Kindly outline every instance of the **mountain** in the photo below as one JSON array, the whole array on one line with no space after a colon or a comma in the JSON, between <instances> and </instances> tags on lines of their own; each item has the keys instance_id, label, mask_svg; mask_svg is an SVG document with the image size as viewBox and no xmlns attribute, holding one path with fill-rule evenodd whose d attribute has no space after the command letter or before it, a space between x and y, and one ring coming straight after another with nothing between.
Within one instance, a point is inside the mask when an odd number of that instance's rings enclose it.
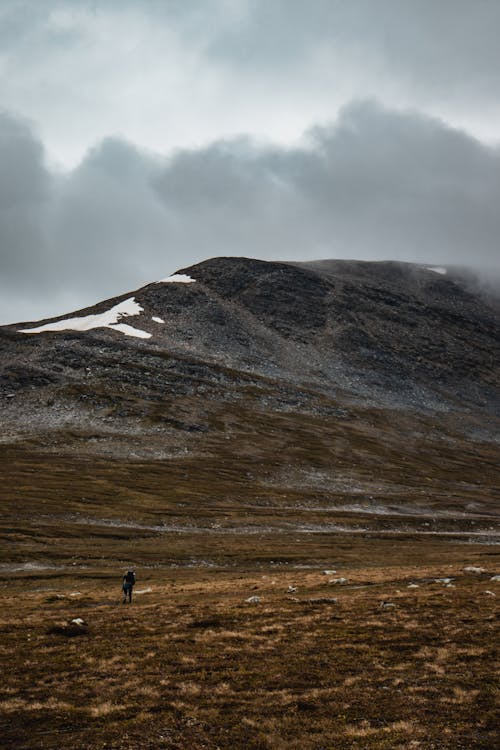
<instances>
[{"instance_id":1,"label":"mountain","mask_svg":"<svg viewBox=\"0 0 500 750\"><path fill-rule=\"evenodd\" d=\"M311 398L349 400L380 407L443 411L473 409L485 417L499 413L500 304L473 291L467 277L444 269L405 264L326 261L304 264L274 263L238 258L217 258L183 270L168 279L69 315L34 324L21 324L0 328L2 363L0 386L5 423L29 421L32 428L43 430L73 419L76 425L100 423L108 417L169 421L165 405L172 404L172 420L184 411L179 399L219 386L215 401L225 400L224 387L253 382L278 394L290 391L293 409L300 413ZM207 399L199 400L200 419ZM300 397L300 388L307 388L309 396Z\"/></svg>"},{"instance_id":2,"label":"mountain","mask_svg":"<svg viewBox=\"0 0 500 750\"><path fill-rule=\"evenodd\" d=\"M66 507L82 513L91 494L94 512L111 514L113 491L116 496L116 512L157 517L168 495L191 505L190 522L197 521L202 507L258 507L289 508L289 520L298 509L329 506L348 528L366 515L364 529L383 529L388 516L414 518L448 519L447 533L454 530L455 517L465 518L460 528L473 532L476 517L485 523L496 507L500 398L500 302L479 288L465 270L390 262L322 261L307 263L266 262L244 258L216 258L179 271L174 276L66 316L0 328L0 414L2 422L2 479L6 496L17 503L21 487L29 486L30 512L38 513L41 500L54 510Z\"/></svg>"}]
</instances>

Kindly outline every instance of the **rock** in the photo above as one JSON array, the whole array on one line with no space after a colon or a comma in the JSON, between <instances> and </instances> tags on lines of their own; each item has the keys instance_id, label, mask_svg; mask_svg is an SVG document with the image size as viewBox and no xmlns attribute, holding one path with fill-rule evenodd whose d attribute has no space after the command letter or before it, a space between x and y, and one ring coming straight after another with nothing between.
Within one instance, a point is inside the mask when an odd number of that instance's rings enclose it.
<instances>
[{"instance_id":1,"label":"rock","mask_svg":"<svg viewBox=\"0 0 500 750\"><path fill-rule=\"evenodd\" d=\"M408 588L413 588L411 589L419 588L419 585L414 583L412 583L408 585Z\"/></svg>"},{"instance_id":2,"label":"rock","mask_svg":"<svg viewBox=\"0 0 500 750\"><path fill-rule=\"evenodd\" d=\"M258 596L252 596L244 600L248 603L253 604L257 604L261 602L261 598Z\"/></svg>"},{"instance_id":3,"label":"rock","mask_svg":"<svg viewBox=\"0 0 500 750\"><path fill-rule=\"evenodd\" d=\"M491 577L490 580L496 582L500 582L500 575L495 575Z\"/></svg>"},{"instance_id":4,"label":"rock","mask_svg":"<svg viewBox=\"0 0 500 750\"><path fill-rule=\"evenodd\" d=\"M298 589L297 588L297 587L289 585L287 591L289 593L296 593Z\"/></svg>"},{"instance_id":5,"label":"rock","mask_svg":"<svg viewBox=\"0 0 500 750\"><path fill-rule=\"evenodd\" d=\"M332 579L328 582L333 585L339 584L343 584L347 583L347 579L343 577L339 577L341 578Z\"/></svg>"},{"instance_id":6,"label":"rock","mask_svg":"<svg viewBox=\"0 0 500 750\"><path fill-rule=\"evenodd\" d=\"M394 603L388 602L382 601L384 602L380 602L379 607L379 608L384 609L392 609L396 608L396 605Z\"/></svg>"},{"instance_id":7,"label":"rock","mask_svg":"<svg viewBox=\"0 0 500 750\"><path fill-rule=\"evenodd\" d=\"M495 593L489 590L485 590L487 591L483 592L487 595L494 596L495 598L496 594Z\"/></svg>"},{"instance_id":8,"label":"rock","mask_svg":"<svg viewBox=\"0 0 500 750\"><path fill-rule=\"evenodd\" d=\"M323 575L328 575L326 576L334 575L338 572L337 571L332 569L333 570L325 570L323 571Z\"/></svg>"},{"instance_id":9,"label":"rock","mask_svg":"<svg viewBox=\"0 0 500 750\"><path fill-rule=\"evenodd\" d=\"M88 626L82 618L75 618L69 621L64 621L51 626L47 631L47 635L61 635L67 637L73 637L87 635L89 632Z\"/></svg>"},{"instance_id":10,"label":"rock","mask_svg":"<svg viewBox=\"0 0 500 750\"><path fill-rule=\"evenodd\" d=\"M463 568L464 572L467 572L476 574L480 574L486 572L484 568L473 566L468 566Z\"/></svg>"}]
</instances>

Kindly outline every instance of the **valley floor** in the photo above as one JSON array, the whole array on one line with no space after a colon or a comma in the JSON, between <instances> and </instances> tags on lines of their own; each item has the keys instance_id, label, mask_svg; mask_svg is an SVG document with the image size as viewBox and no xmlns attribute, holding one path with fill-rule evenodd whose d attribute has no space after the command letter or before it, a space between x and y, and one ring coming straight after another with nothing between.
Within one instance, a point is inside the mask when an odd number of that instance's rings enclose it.
<instances>
[{"instance_id":1,"label":"valley floor","mask_svg":"<svg viewBox=\"0 0 500 750\"><path fill-rule=\"evenodd\" d=\"M156 749L341 750L349 748L419 750L492 750L498 743L498 665L495 661L500 585L492 577L498 573L498 547L483 545L442 545L440 553L421 542L409 561L377 551L377 540L365 540L347 561L330 570L314 567L255 564L244 569L181 567L139 569L133 605L122 605L120 587L121 569L100 568L3 571L0 623L3 678L0 687L2 748L20 750L50 748L135 750ZM386 564L369 563L384 556Z\"/></svg>"}]
</instances>

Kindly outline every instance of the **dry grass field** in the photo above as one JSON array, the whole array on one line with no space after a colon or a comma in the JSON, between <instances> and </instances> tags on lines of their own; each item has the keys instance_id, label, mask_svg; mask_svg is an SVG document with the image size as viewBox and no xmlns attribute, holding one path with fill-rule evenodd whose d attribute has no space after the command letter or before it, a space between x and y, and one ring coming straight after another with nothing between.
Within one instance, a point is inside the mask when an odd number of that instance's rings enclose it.
<instances>
[{"instance_id":1,"label":"dry grass field","mask_svg":"<svg viewBox=\"0 0 500 750\"><path fill-rule=\"evenodd\" d=\"M164 534L146 524L82 524L80 517L48 511L40 526L26 517L2 530L21 558L30 556L32 563L12 562L5 553L0 569L2 608L0 616L2 666L0 735L2 747L19 750L121 748L320 750L403 748L408 749L491 750L498 746L498 623L500 584L491 578L499 572L498 546L473 543L449 532L419 535L418 529L390 533L375 524L368 533L300 528L296 508L294 530L282 531L283 517L276 509L232 509L208 507L200 521L206 529L186 528L187 507L183 526ZM138 559L136 592L132 605L121 604L120 581L123 569ZM209 534L209 517L232 525L230 530L214 522ZM359 522L345 514L344 524Z\"/></svg>"},{"instance_id":2,"label":"dry grass field","mask_svg":"<svg viewBox=\"0 0 500 750\"><path fill-rule=\"evenodd\" d=\"M41 445L41 438L1 446L0 647L3 676L0 686L0 746L6 750L70 749L75 750L244 750L495 750L498 746L498 619L500 587L492 578L500 572L497 520L498 452L494 443L465 440L433 431L432 419L394 423L375 412L346 423L307 426L304 420L280 414L278 431L258 413L247 416L248 436L218 432L200 453L193 447L173 460L128 459L83 453L76 434L64 434ZM138 580L133 605L121 605L120 578L129 565L136 567Z\"/></svg>"},{"instance_id":3,"label":"dry grass field","mask_svg":"<svg viewBox=\"0 0 500 750\"><path fill-rule=\"evenodd\" d=\"M490 750L498 746L498 619L500 586L490 578L496 573L494 547L425 542L413 556L411 539L401 545L374 539L355 542L346 556L331 538L331 559L337 570L256 562L250 568L140 567L133 605L121 605L120 570L103 567L2 571L1 647L3 669L1 735L3 748L28 749L69 747L74 749L233 748L309 750L355 748ZM463 570L471 566L484 572Z\"/></svg>"}]
</instances>

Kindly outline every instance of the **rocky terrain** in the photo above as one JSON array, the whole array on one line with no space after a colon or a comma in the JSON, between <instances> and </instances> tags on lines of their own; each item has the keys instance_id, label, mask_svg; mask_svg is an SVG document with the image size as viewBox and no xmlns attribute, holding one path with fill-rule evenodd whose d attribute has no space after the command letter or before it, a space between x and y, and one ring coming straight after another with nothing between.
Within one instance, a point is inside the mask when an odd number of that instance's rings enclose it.
<instances>
[{"instance_id":1,"label":"rocky terrain","mask_svg":"<svg viewBox=\"0 0 500 750\"><path fill-rule=\"evenodd\" d=\"M0 579L6 607L0 624L10 672L1 692L6 712L1 726L6 748L59 747L62 731L73 748L359 748L492 748L495 742L494 713L493 623L497 609L500 391L500 301L463 270L386 262L271 263L242 258L215 258L96 306L49 320L0 327L1 511ZM116 610L122 568L136 566L143 592L128 615ZM115 652L117 639L131 649L142 643L133 660ZM332 661L331 637L336 638L338 659ZM269 677L264 681L259 658L265 658ZM26 664L35 670L38 682L32 683Z\"/></svg>"},{"instance_id":2,"label":"rocky terrain","mask_svg":"<svg viewBox=\"0 0 500 750\"><path fill-rule=\"evenodd\" d=\"M99 326L83 333L65 330L50 334L48 321L2 328L2 400L22 396L22 404L15 404L16 424L24 411L31 414L34 428L49 427L70 410L75 424L102 420L103 410L112 408L114 417L121 418L120 406L126 409L129 418L154 417L155 407L170 395L180 399L216 384L236 392L249 383L271 387L278 397L289 389L292 410L302 410L301 386L322 395L393 408L399 406L439 410L473 408L498 413L499 300L481 293L464 272L408 264L329 261L304 264L274 263L238 258L216 258L180 272L165 282L153 284L71 315L75 318L102 314L131 298L139 311L121 313L120 321L130 323L142 335L138 338ZM48 331L42 335L25 335L45 324ZM193 282L174 281L184 277Z\"/></svg>"},{"instance_id":3,"label":"rocky terrain","mask_svg":"<svg viewBox=\"0 0 500 750\"><path fill-rule=\"evenodd\" d=\"M183 270L165 280L62 318L0 328L0 409L3 450L20 461L43 461L40 483L53 462L46 455L55 454L64 462L97 456L100 465L122 459L121 469L130 462L153 461L157 471L173 477L179 492L193 492L189 466L194 460L201 483L217 483L217 493L243 499L260 495L276 505L279 494L296 493L303 503L319 498L345 506L363 506L385 513L388 506L446 505L441 510L477 511L490 502L497 477L500 400L500 301L481 292L464 271L404 264L325 261L305 264L273 263L240 258L217 258ZM64 495L54 499L60 510L67 509ZM214 496L209 487L205 501Z\"/></svg>"}]
</instances>

